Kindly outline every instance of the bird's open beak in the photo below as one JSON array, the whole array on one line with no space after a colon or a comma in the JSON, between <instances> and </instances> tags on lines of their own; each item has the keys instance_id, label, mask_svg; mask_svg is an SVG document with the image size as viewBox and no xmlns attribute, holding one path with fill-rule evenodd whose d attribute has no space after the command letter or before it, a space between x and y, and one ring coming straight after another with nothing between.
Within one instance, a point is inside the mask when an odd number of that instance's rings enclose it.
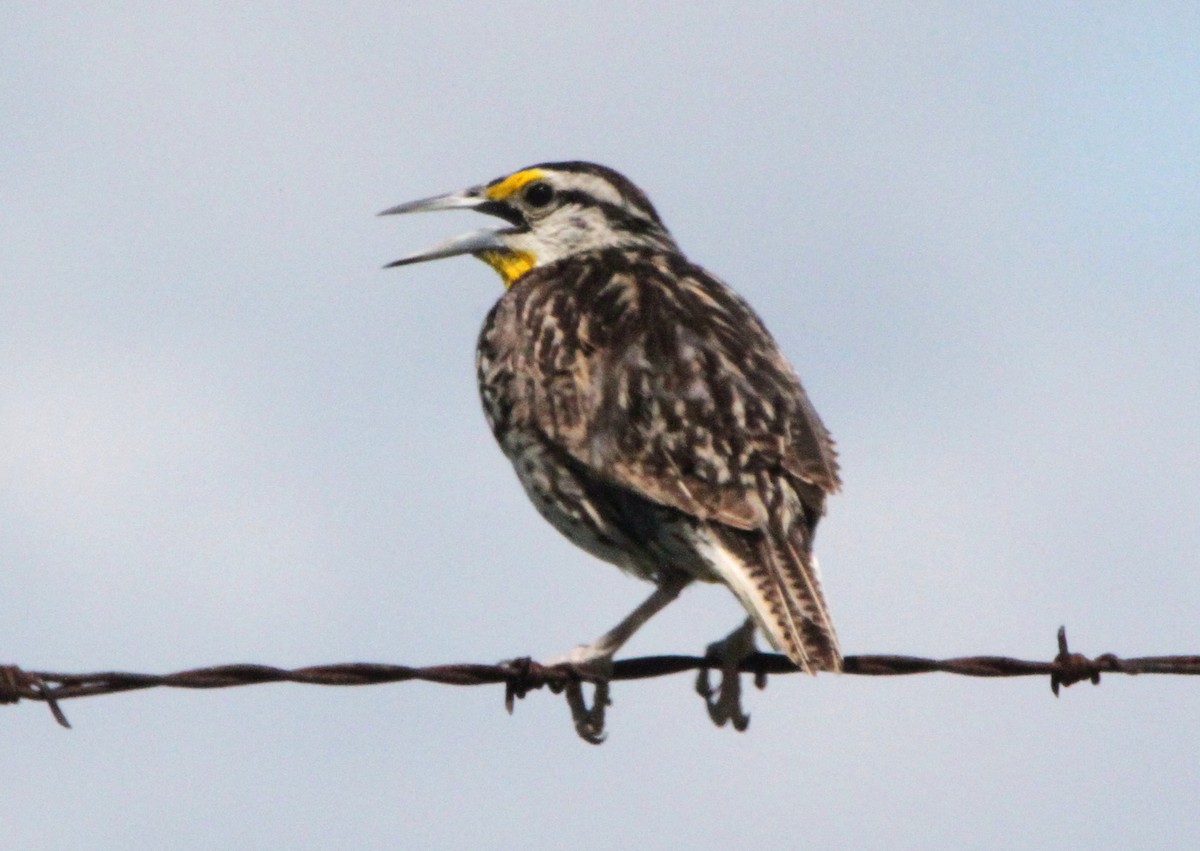
<instances>
[{"instance_id":1,"label":"bird's open beak","mask_svg":"<svg viewBox=\"0 0 1200 851\"><path fill-rule=\"evenodd\" d=\"M497 231L492 229L481 229L449 239L424 251L407 256L387 264L384 268L391 268L431 260L506 248ZM481 186L401 204L382 211L378 215L392 215L419 212L461 209L480 209L484 212L489 212L487 207L492 203Z\"/></svg>"}]
</instances>

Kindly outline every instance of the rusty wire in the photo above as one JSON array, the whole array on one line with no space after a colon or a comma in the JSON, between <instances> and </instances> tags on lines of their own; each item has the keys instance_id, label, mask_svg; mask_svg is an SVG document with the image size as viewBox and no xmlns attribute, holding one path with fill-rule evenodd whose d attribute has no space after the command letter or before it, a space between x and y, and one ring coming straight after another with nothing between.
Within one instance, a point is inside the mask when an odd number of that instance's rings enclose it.
<instances>
[{"instance_id":1,"label":"rusty wire","mask_svg":"<svg viewBox=\"0 0 1200 851\"><path fill-rule=\"evenodd\" d=\"M556 693L593 678L566 665L545 666L525 657L496 664L452 664L421 667L367 663L334 664L287 669L255 664L222 665L159 675L111 671L85 674L26 671L14 665L0 666L0 704L13 704L22 699L45 702L60 725L70 726L59 705L61 700L159 687L206 689L281 682L334 686L370 685L415 680L452 685L506 684L505 705L511 713L515 699L524 697L529 691L547 687ZM900 655L846 655L842 674L868 676L893 676L937 672L976 677L1049 676L1052 691L1057 697L1060 687L1087 680L1098 685L1102 673L1200 675L1200 655L1164 656L1122 659L1111 653L1092 658L1068 650L1064 627L1058 630L1058 655L1048 663L995 656L962 657L940 660ZM642 679L700 670L698 691L709 700L710 713L719 725L730 719L741 730L748 719L737 707L723 718L713 713L712 689L707 686L707 672L721 664L711 657L664 655L614 661L611 681ZM756 685L763 687L769 674L795 673L798 669L783 655L755 652L741 661L737 672L754 675ZM591 735L579 734L590 741L603 740L602 731Z\"/></svg>"}]
</instances>

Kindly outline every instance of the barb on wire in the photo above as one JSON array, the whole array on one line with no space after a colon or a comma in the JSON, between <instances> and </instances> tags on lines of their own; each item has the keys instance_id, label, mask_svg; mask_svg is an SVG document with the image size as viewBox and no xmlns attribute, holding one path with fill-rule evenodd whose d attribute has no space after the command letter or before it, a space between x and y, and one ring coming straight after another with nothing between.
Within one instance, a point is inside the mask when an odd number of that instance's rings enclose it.
<instances>
[{"instance_id":1,"label":"barb on wire","mask_svg":"<svg viewBox=\"0 0 1200 851\"><path fill-rule=\"evenodd\" d=\"M734 683L722 683L723 701L733 700L721 717L713 713L712 695L718 692L708 685L707 672L721 669L721 661L709 656L664 655L614 661L612 675L603 682L566 664L547 666L525 657L493 665L453 664L422 667L365 663L336 664L290 669L251 664L236 664L194 669L162 675L110 671L85 674L25 671L16 665L0 666L0 704L14 704L23 699L44 702L60 725L71 727L58 703L67 699L159 687L206 689L280 682L333 686L368 685L416 680L452 685L505 684L505 706L511 714L516 699L524 698L528 692L546 687L556 694L566 690L570 699L581 700L579 686L584 681L598 685L597 704L590 709L572 705L578 734L594 744L603 740L603 712L608 682L658 677L699 670L697 689L705 698L718 727L732 719L736 728L744 730L749 717L741 712L736 680L739 673L753 674L757 687L764 688L768 674L794 673L798 669L783 655L752 652L731 672ZM852 655L844 657L842 674L866 676L896 676L935 672L975 677L1049 676L1052 692L1086 680L1098 685L1102 673L1199 675L1199 655L1120 658L1111 653L1091 658L1068 650L1065 628L1058 629L1058 654L1050 662L1030 661L998 656L975 656L941 660L899 655ZM578 711L587 715L584 728Z\"/></svg>"}]
</instances>

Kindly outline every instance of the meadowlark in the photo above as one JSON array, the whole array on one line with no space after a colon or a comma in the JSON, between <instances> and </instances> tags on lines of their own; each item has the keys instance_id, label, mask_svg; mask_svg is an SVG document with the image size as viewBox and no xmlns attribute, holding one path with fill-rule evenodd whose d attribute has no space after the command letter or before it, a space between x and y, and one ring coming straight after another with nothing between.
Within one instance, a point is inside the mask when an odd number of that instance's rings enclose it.
<instances>
[{"instance_id":1,"label":"meadowlark","mask_svg":"<svg viewBox=\"0 0 1200 851\"><path fill-rule=\"evenodd\" d=\"M828 494L840 488L833 441L810 403L795 373L752 308L722 281L686 259L644 192L615 170L582 161L538 164L469 189L398 205L379 215L468 208L501 218L509 227L474 231L387 265L393 267L471 253L498 272L506 288L484 322L477 348L477 377L487 422L538 512L574 544L657 586L649 598L603 637L570 655L570 661L602 668L635 631L694 580L725 583L773 645L804 671L839 670L842 658L818 578L812 540Z\"/></svg>"}]
</instances>

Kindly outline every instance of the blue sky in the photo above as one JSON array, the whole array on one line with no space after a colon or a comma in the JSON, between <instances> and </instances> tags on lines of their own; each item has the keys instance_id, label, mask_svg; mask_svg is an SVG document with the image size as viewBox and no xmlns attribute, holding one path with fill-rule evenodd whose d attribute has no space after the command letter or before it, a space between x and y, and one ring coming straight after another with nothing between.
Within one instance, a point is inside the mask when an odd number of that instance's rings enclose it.
<instances>
[{"instance_id":1,"label":"blue sky","mask_svg":"<svg viewBox=\"0 0 1200 851\"><path fill-rule=\"evenodd\" d=\"M748 297L774 332L839 443L845 481L816 543L845 652L1051 657L1060 623L1081 653L1199 653L1200 449L1200 238L1200 17L1190 4L704 4L194 4L14 5L0 31L0 197L0 660L39 670L168 670L239 661L295 666L348 660L420 664L555 655L609 627L649 590L570 546L536 516L486 429L473 385L474 336L501 285L469 257L384 273L382 263L482 223L466 213L376 220L375 211L551 159L592 159L620 169L647 191L685 251ZM414 684L356 689L273 686L200 693L150 692L68 702L69 733L36 704L0 708L8 739L0 846L45 848L412 847L797 847L861 848L1178 847L1195 837L1200 775L1196 684L1182 678L1111 678L1052 697L1044 680L778 678L746 700L754 721L745 735L711 727L687 677L615 685L609 741L599 750L576 741L561 699L537 692L505 716L501 691ZM741 609L723 588L692 589L637 636L627 653L695 653L740 622Z\"/></svg>"}]
</instances>

